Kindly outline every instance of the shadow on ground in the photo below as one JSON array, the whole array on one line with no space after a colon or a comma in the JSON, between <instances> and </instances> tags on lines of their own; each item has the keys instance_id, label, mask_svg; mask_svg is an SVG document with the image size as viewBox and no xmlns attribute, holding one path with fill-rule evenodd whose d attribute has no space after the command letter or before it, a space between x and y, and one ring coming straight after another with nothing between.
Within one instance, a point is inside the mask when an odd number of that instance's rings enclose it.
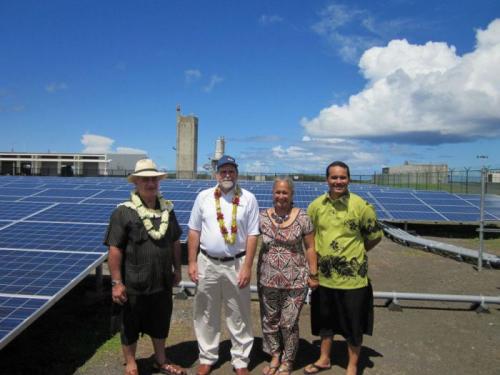
<instances>
[{"instance_id":1,"label":"shadow on ground","mask_svg":"<svg viewBox=\"0 0 500 375\"><path fill-rule=\"evenodd\" d=\"M109 291L98 294L93 292L96 280L92 277L88 277L53 306L27 329L0 351L0 374L72 374L90 358L94 355L96 350L104 344L110 337L110 304Z\"/></svg>"}]
</instances>

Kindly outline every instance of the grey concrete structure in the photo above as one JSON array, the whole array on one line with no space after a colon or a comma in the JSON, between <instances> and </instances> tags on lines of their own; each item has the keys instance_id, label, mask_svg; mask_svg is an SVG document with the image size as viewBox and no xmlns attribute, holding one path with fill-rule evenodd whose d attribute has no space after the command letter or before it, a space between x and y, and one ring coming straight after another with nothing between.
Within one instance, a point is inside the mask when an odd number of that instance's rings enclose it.
<instances>
[{"instance_id":1,"label":"grey concrete structure","mask_svg":"<svg viewBox=\"0 0 500 375\"><path fill-rule=\"evenodd\" d=\"M80 153L58 153L0 152L0 174L7 175L34 175L57 176L98 176L117 175L124 176L134 169L135 163L138 160L148 156L145 154L132 154L104 153L100 154Z\"/></svg>"},{"instance_id":2,"label":"grey concrete structure","mask_svg":"<svg viewBox=\"0 0 500 375\"><path fill-rule=\"evenodd\" d=\"M180 106L177 106L176 113L177 138L176 151L176 179L189 179L196 178L197 172L197 159L198 137L198 118L192 115L188 116L182 116Z\"/></svg>"},{"instance_id":3,"label":"grey concrete structure","mask_svg":"<svg viewBox=\"0 0 500 375\"><path fill-rule=\"evenodd\" d=\"M105 155L109 161L108 169L108 175L119 175L121 176L130 174L134 170L136 162L141 159L147 158L149 156L144 153L109 153Z\"/></svg>"},{"instance_id":4,"label":"grey concrete structure","mask_svg":"<svg viewBox=\"0 0 500 375\"><path fill-rule=\"evenodd\" d=\"M385 182L383 181L405 184L444 184L448 183L448 164L413 164L405 161L405 164L400 166L387 167L382 169L382 174L375 177L382 180L380 181L376 181L376 183Z\"/></svg>"},{"instance_id":5,"label":"grey concrete structure","mask_svg":"<svg viewBox=\"0 0 500 375\"><path fill-rule=\"evenodd\" d=\"M225 141L224 137L221 137L216 140L216 145L214 155L211 161L212 172L213 171L215 173L218 160L225 154Z\"/></svg>"}]
</instances>

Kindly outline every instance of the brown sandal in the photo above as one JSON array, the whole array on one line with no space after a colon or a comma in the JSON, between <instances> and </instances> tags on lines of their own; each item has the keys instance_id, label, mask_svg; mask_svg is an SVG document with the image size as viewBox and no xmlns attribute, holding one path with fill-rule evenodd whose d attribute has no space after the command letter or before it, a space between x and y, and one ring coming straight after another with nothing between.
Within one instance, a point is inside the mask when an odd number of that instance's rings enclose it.
<instances>
[{"instance_id":1,"label":"brown sandal","mask_svg":"<svg viewBox=\"0 0 500 375\"><path fill-rule=\"evenodd\" d=\"M153 365L153 370L157 372L159 372L166 375L187 375L187 374L186 370L179 366L172 363L173 362L166 361L161 365L157 362L155 361Z\"/></svg>"}]
</instances>

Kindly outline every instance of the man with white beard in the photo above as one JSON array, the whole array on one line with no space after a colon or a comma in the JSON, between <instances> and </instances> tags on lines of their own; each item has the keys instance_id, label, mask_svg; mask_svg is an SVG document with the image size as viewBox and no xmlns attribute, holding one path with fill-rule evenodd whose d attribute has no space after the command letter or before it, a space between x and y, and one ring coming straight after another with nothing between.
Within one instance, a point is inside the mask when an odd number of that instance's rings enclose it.
<instances>
[{"instance_id":1,"label":"man with white beard","mask_svg":"<svg viewBox=\"0 0 500 375\"><path fill-rule=\"evenodd\" d=\"M218 184L199 193L194 203L189 222L188 249L188 271L190 279L198 285L194 303L194 327L199 347L199 364L196 375L208 375L218 359L220 332L220 319L222 306L224 306L227 326L230 333L232 345L231 352L232 364L237 375L249 375L248 366L250 353L253 343L253 334L251 324L250 299L250 283L252 268L259 232L258 218L259 212L258 204L253 194L237 185L238 167L234 158L224 154L218 162L216 176Z\"/></svg>"}]
</instances>

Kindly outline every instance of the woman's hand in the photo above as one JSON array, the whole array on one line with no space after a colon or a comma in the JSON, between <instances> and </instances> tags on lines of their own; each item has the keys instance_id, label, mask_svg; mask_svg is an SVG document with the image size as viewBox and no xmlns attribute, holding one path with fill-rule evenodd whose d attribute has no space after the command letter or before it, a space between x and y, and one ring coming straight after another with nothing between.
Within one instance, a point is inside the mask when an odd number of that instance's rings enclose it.
<instances>
[{"instance_id":1,"label":"woman's hand","mask_svg":"<svg viewBox=\"0 0 500 375\"><path fill-rule=\"evenodd\" d=\"M308 287L314 290L315 289L319 286L319 281L317 277L314 278L310 277L309 276L307 283L308 283Z\"/></svg>"}]
</instances>

